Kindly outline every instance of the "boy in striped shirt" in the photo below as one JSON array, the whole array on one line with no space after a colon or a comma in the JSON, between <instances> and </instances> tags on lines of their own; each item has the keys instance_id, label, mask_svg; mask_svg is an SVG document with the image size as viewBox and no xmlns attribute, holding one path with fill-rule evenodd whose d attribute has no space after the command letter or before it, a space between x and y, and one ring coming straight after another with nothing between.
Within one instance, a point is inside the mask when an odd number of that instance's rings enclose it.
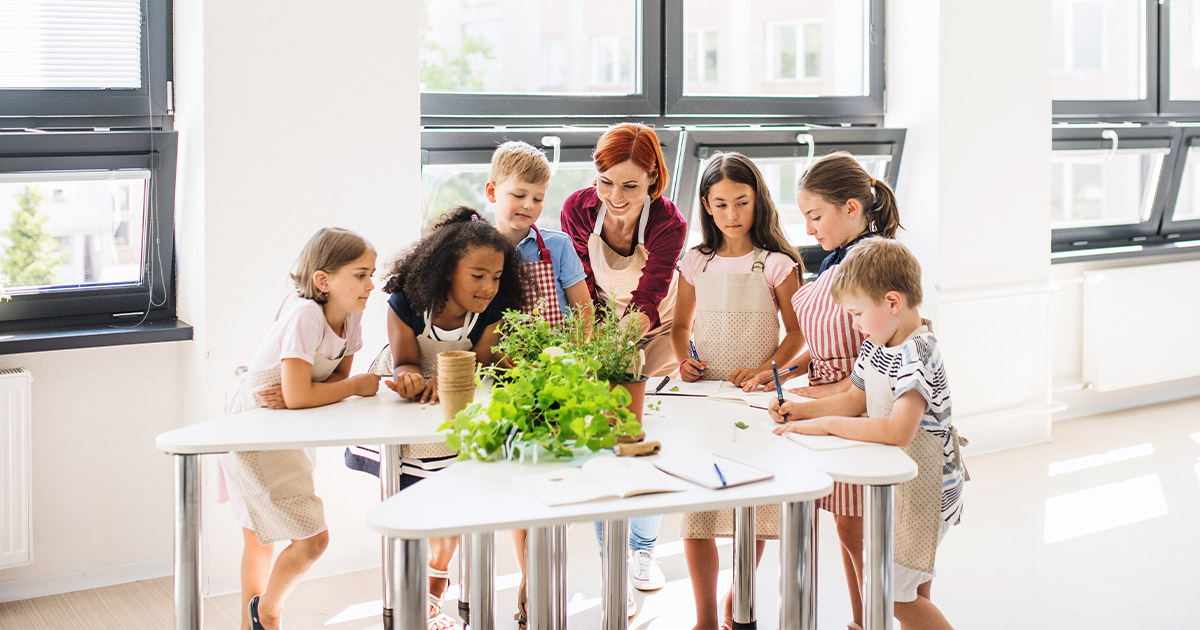
<instances>
[{"instance_id":1,"label":"boy in striped shirt","mask_svg":"<svg viewBox=\"0 0 1200 630\"><path fill-rule=\"evenodd\" d=\"M875 238L862 241L852 249L837 270L830 289L835 300L852 316L855 328L863 333L864 341L851 374L853 387L841 394L813 401L772 404L771 416L783 425L775 429L776 434L792 432L814 435L827 435L900 446L918 465L918 477L896 487L894 614L904 627L952 628L948 621L929 599L936 548L950 527L960 522L962 507L962 486L966 476L959 449L962 443L952 425L949 389L937 340L917 310L921 302L920 265L900 241Z\"/></svg>"}]
</instances>

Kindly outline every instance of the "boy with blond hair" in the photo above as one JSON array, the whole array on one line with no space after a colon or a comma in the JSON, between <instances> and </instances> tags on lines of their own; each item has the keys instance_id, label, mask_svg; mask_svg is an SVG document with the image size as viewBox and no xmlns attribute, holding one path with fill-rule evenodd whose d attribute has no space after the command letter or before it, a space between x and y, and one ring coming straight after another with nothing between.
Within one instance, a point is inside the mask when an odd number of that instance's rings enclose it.
<instances>
[{"instance_id":1,"label":"boy with blond hair","mask_svg":"<svg viewBox=\"0 0 1200 630\"><path fill-rule=\"evenodd\" d=\"M904 628L952 628L942 613L930 600L935 553L948 528L959 523L963 506L962 486L966 476L959 448L962 442L952 424L950 394L936 338L918 312L922 297L920 264L902 242L872 237L855 246L837 269L831 288L832 296L853 318L854 326L865 338L851 374L852 387L844 393L814 401L772 403L771 416L782 425L774 430L777 435L792 432L813 435L828 435L900 446L918 465L918 477L896 487L894 614Z\"/></svg>"}]
</instances>

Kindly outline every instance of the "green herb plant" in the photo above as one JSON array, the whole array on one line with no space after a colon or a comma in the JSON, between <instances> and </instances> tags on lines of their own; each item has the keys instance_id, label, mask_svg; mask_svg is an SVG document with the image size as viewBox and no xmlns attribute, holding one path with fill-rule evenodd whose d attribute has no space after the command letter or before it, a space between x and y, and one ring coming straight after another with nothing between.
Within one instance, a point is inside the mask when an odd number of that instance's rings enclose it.
<instances>
[{"instance_id":1,"label":"green herb plant","mask_svg":"<svg viewBox=\"0 0 1200 630\"><path fill-rule=\"evenodd\" d=\"M540 456L569 458L582 451L596 451L613 447L619 436L636 436L642 427L627 407L631 401L630 393L621 385L610 389L608 382L596 377L601 361L589 355L577 355L552 347L533 358L517 359L509 370L492 367L481 368L481 374L497 379L490 402L486 407L479 403L473 403L439 428L450 430L446 440L449 447L459 452L459 459L478 459L488 461L531 457L535 463Z\"/></svg>"}]
</instances>

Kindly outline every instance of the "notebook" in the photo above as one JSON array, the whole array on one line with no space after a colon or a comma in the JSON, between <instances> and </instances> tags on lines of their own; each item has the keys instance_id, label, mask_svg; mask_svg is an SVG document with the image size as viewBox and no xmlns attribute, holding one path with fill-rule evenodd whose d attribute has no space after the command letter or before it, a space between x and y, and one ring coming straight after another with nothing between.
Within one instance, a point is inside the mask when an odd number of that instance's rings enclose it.
<instances>
[{"instance_id":1,"label":"notebook","mask_svg":"<svg viewBox=\"0 0 1200 630\"><path fill-rule=\"evenodd\" d=\"M753 408L768 409L771 403L777 400L777 394L773 391L759 391L745 392L739 387L725 381L717 393L709 396L711 399L738 402L746 404ZM785 388L784 395L785 401L798 402L808 401L813 399L790 393Z\"/></svg>"},{"instance_id":2,"label":"notebook","mask_svg":"<svg viewBox=\"0 0 1200 630\"><path fill-rule=\"evenodd\" d=\"M660 470L671 475L710 489L721 489L771 479L775 477L773 473L733 460L717 455L691 456L684 458L662 458L653 464ZM718 476L718 466L720 471Z\"/></svg>"},{"instance_id":3,"label":"notebook","mask_svg":"<svg viewBox=\"0 0 1200 630\"><path fill-rule=\"evenodd\" d=\"M785 435L794 442L812 450L829 450L846 448L868 445L872 443L848 439L830 435L808 435L796 433L786 433Z\"/></svg>"},{"instance_id":4,"label":"notebook","mask_svg":"<svg viewBox=\"0 0 1200 630\"><path fill-rule=\"evenodd\" d=\"M598 456L590 459L580 467L567 467L520 478L520 483L546 505L558 506L612 498L623 498L645 494L682 491L686 489L686 485L657 469L648 460L623 457Z\"/></svg>"},{"instance_id":5,"label":"notebook","mask_svg":"<svg viewBox=\"0 0 1200 630\"><path fill-rule=\"evenodd\" d=\"M720 391L723 381L702 381L687 382L680 379L674 379L667 376L661 379L653 378L647 383L653 387L646 392L651 395L665 396L669 395L702 397L715 395Z\"/></svg>"}]
</instances>

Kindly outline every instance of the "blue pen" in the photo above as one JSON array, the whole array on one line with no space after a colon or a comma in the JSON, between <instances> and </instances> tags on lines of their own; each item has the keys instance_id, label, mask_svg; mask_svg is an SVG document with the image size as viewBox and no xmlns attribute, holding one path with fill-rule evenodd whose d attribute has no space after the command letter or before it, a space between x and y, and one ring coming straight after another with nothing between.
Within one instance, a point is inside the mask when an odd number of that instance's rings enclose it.
<instances>
[{"instance_id":1,"label":"blue pen","mask_svg":"<svg viewBox=\"0 0 1200 630\"><path fill-rule=\"evenodd\" d=\"M720 469L716 462L713 463L715 469L722 486L727 486L727 482Z\"/></svg>"},{"instance_id":2,"label":"blue pen","mask_svg":"<svg viewBox=\"0 0 1200 630\"><path fill-rule=\"evenodd\" d=\"M771 365L778 401L781 407L785 401L782 391L781 384L779 377L779 373L775 362L772 361Z\"/></svg>"},{"instance_id":3,"label":"blue pen","mask_svg":"<svg viewBox=\"0 0 1200 630\"><path fill-rule=\"evenodd\" d=\"M693 341L689 339L689 350L692 358L699 363L700 361L695 345ZM701 373L703 373L705 369L700 368Z\"/></svg>"}]
</instances>

